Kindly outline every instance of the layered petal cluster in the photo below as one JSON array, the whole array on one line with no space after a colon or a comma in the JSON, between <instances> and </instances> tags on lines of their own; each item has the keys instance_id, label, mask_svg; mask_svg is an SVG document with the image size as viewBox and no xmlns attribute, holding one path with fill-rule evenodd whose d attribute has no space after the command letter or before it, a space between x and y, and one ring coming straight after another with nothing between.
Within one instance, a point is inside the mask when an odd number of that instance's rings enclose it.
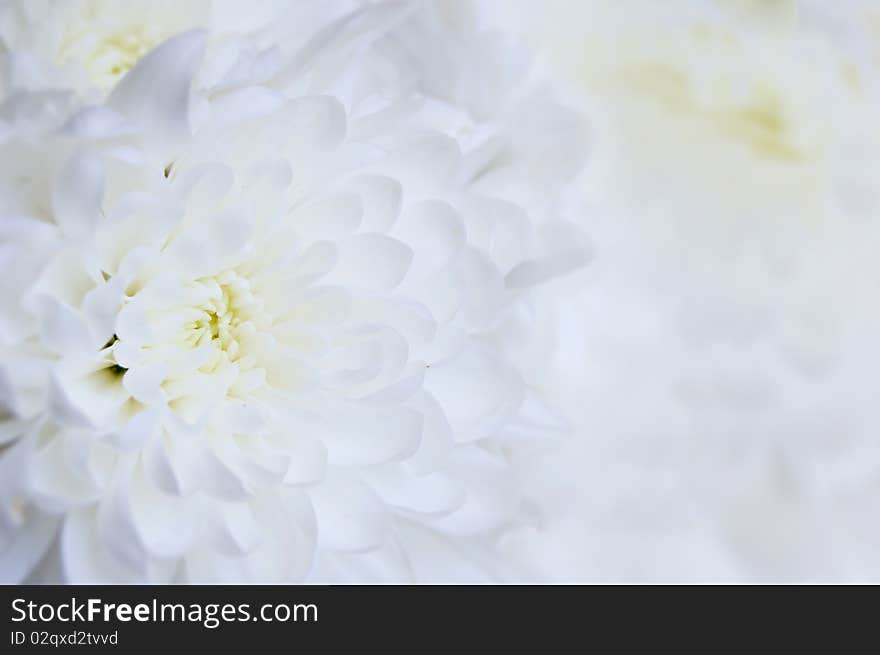
<instances>
[{"instance_id":1,"label":"layered petal cluster","mask_svg":"<svg viewBox=\"0 0 880 655\"><path fill-rule=\"evenodd\" d=\"M217 25L218 7L175 3L167 19L149 2L150 21L100 11L57 20L68 32L34 43L24 14L4 23L6 78L0 113L0 458L0 575L5 580L109 581L496 580L519 577L495 548L507 528L527 520L521 481L510 455L564 429L564 424L535 392L519 355L534 341L530 288L587 262L585 238L565 220L565 190L582 167L583 137L579 120L527 83L525 58L515 44L428 3L303 3L292 18L280 3L275 21L239 23L235 36ZM56 58L49 77L20 65L36 52ZM87 82L58 86L60 64L86 71ZM291 21L298 25L289 40L276 43L266 36Z\"/></svg>"}]
</instances>

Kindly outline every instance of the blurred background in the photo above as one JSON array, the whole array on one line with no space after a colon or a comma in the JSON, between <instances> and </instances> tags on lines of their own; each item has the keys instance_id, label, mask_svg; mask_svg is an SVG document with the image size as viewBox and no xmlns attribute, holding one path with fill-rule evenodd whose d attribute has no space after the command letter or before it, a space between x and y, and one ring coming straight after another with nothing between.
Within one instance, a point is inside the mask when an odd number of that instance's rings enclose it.
<instances>
[{"instance_id":1,"label":"blurred background","mask_svg":"<svg viewBox=\"0 0 880 655\"><path fill-rule=\"evenodd\" d=\"M859 582L880 580L880 416L876 382L880 364L878 192L880 141L877 127L880 50L880 5L873 1L713 0L487 0L480 11L528 40L539 72L563 82L567 99L587 112L591 136L588 170L582 186L583 223L594 242L596 257L589 269L548 286L536 312L553 347L533 357L550 360L541 383L574 419L573 432L559 453L545 456L532 483L537 499L560 518L528 527L509 541L507 549L531 562L542 579L605 581Z\"/></svg>"}]
</instances>

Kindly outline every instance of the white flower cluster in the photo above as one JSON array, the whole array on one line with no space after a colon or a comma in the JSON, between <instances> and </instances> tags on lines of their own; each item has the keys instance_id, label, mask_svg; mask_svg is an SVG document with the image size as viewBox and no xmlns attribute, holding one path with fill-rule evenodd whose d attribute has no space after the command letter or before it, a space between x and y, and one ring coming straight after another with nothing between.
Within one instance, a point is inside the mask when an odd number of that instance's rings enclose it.
<instances>
[{"instance_id":1,"label":"white flower cluster","mask_svg":"<svg viewBox=\"0 0 880 655\"><path fill-rule=\"evenodd\" d=\"M528 81L525 55L515 42L480 26L464 8L447 2L277 1L27 1L0 5L0 576L1 581L137 582L210 581L472 581L517 579L522 575L498 551L507 529L530 521L515 453L530 452L566 426L535 390L522 353L535 351L531 287L583 265L590 255L584 238L567 220L568 189L582 167L584 144L580 120Z\"/></svg>"}]
</instances>

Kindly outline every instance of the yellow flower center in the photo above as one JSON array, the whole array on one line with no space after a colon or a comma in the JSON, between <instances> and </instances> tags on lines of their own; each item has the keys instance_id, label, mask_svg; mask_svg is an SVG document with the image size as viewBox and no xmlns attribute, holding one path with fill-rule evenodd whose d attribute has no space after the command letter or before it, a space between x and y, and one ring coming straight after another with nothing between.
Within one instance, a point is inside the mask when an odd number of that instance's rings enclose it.
<instances>
[{"instance_id":1,"label":"yellow flower center","mask_svg":"<svg viewBox=\"0 0 880 655\"><path fill-rule=\"evenodd\" d=\"M152 26L143 24L120 27L104 33L84 32L75 32L68 34L58 49L57 58L59 62L78 61L84 65L93 81L101 85L110 85L134 67L139 60L162 40L162 35L159 30Z\"/></svg>"},{"instance_id":2,"label":"yellow flower center","mask_svg":"<svg viewBox=\"0 0 880 655\"><path fill-rule=\"evenodd\" d=\"M202 370L213 371L223 364L238 362L245 368L254 363L246 356L247 344L257 333L271 326L272 319L265 311L262 300L254 294L249 280L233 271L228 271L216 276L197 280L194 284L196 295L200 300L196 305L185 312L181 342L193 349L210 343L217 350Z\"/></svg>"},{"instance_id":3,"label":"yellow flower center","mask_svg":"<svg viewBox=\"0 0 880 655\"><path fill-rule=\"evenodd\" d=\"M154 42L147 34L145 28L135 28L128 31L111 35L104 40L95 51L89 61L90 65L98 68L100 72L108 72L115 77L121 75L129 70L154 46Z\"/></svg>"}]
</instances>

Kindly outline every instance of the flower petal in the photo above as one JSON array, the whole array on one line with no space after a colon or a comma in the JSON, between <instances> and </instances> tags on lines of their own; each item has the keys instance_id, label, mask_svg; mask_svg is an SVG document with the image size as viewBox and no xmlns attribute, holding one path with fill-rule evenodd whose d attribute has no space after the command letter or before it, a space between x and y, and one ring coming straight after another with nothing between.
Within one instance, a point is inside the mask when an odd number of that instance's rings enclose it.
<instances>
[{"instance_id":1,"label":"flower petal","mask_svg":"<svg viewBox=\"0 0 880 655\"><path fill-rule=\"evenodd\" d=\"M421 439L423 420L419 412L406 408L340 407L328 421L323 441L327 448L330 461L336 466L366 466L404 458L414 453Z\"/></svg>"},{"instance_id":2,"label":"flower petal","mask_svg":"<svg viewBox=\"0 0 880 655\"><path fill-rule=\"evenodd\" d=\"M178 141L190 134L189 112L191 80L205 48L206 35L199 31L191 31L172 37L143 57L127 75L116 85L107 102L108 106L116 110L141 127L150 138L146 143L160 155L167 155L175 149Z\"/></svg>"},{"instance_id":3,"label":"flower petal","mask_svg":"<svg viewBox=\"0 0 880 655\"><path fill-rule=\"evenodd\" d=\"M308 490L318 523L318 540L321 547L350 552L366 551L379 547L384 541L390 526L389 516L383 503L363 482L351 477L331 473L323 483Z\"/></svg>"},{"instance_id":4,"label":"flower petal","mask_svg":"<svg viewBox=\"0 0 880 655\"><path fill-rule=\"evenodd\" d=\"M91 233L100 218L104 187L104 172L100 158L92 152L82 151L69 158L55 179L52 191L52 204L55 221L64 233L71 237L82 237Z\"/></svg>"},{"instance_id":5,"label":"flower petal","mask_svg":"<svg viewBox=\"0 0 880 655\"><path fill-rule=\"evenodd\" d=\"M431 392L443 408L446 416L453 427L457 441L468 441L482 438L490 434L513 415L523 401L524 395L523 383L517 372L507 364L472 346L454 359L434 365L426 372L425 388Z\"/></svg>"},{"instance_id":6,"label":"flower petal","mask_svg":"<svg viewBox=\"0 0 880 655\"><path fill-rule=\"evenodd\" d=\"M359 234L339 243L339 261L327 282L371 289L392 289L400 283L408 270L413 257L413 250L399 240L380 234Z\"/></svg>"},{"instance_id":7,"label":"flower petal","mask_svg":"<svg viewBox=\"0 0 880 655\"><path fill-rule=\"evenodd\" d=\"M115 545L115 536L111 533L107 535L111 540L110 545L105 543L99 531L97 513L95 509L90 508L68 513L64 520L61 536L61 562L65 579L69 583L78 584L118 583L123 582L134 583L143 582L143 577L126 567L110 554L107 547Z\"/></svg>"}]
</instances>

